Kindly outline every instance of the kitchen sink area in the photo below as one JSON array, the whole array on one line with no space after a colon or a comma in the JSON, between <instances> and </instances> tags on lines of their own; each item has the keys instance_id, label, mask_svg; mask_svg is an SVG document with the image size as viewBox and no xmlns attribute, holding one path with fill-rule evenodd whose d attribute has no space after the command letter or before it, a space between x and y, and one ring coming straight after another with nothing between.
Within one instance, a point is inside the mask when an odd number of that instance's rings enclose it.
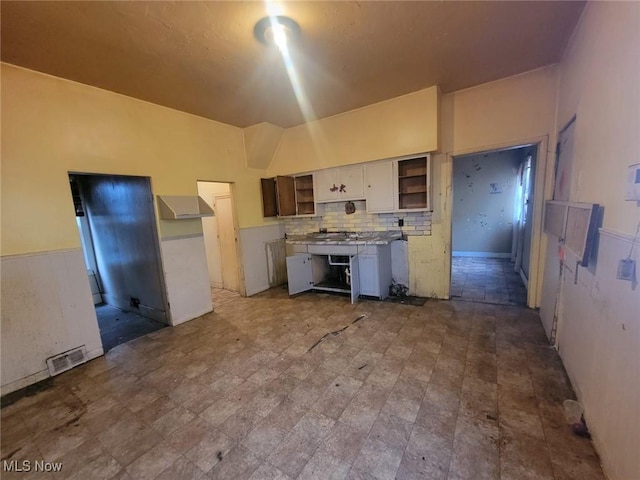
<instances>
[{"instance_id":1,"label":"kitchen sink area","mask_svg":"<svg viewBox=\"0 0 640 480\"><path fill-rule=\"evenodd\" d=\"M288 235L286 238L287 243L294 244L310 244L314 243L321 244L354 244L358 245L373 244L387 244L391 242L402 238L402 231L358 232L340 231L338 232L324 232L310 233L303 235Z\"/></svg>"},{"instance_id":2,"label":"kitchen sink area","mask_svg":"<svg viewBox=\"0 0 640 480\"><path fill-rule=\"evenodd\" d=\"M290 295L312 290L324 291L349 294L353 304L361 296L373 297L382 300L387 297L392 280L391 259L391 243L402 238L401 231L363 232L322 232L287 236L287 272Z\"/></svg>"}]
</instances>

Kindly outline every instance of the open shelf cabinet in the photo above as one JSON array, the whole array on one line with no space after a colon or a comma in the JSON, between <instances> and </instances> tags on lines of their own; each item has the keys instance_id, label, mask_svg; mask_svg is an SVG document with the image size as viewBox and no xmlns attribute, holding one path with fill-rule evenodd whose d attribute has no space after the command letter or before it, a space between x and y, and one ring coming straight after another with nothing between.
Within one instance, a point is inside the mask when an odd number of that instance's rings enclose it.
<instances>
[{"instance_id":1,"label":"open shelf cabinet","mask_svg":"<svg viewBox=\"0 0 640 480\"><path fill-rule=\"evenodd\" d=\"M399 160L397 165L398 179L398 206L400 210L425 209L429 208L429 160L427 156L404 160Z\"/></svg>"}]
</instances>

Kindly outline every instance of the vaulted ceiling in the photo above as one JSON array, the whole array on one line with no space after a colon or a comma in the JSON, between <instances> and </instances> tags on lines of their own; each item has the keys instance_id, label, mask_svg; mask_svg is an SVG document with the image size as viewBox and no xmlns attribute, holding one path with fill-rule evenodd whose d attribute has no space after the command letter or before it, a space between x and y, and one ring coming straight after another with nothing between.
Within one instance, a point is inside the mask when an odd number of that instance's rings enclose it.
<instances>
[{"instance_id":1,"label":"vaulted ceiling","mask_svg":"<svg viewBox=\"0 0 640 480\"><path fill-rule=\"evenodd\" d=\"M1 1L1 55L2 61L127 95L236 126L244 127L266 121L286 128L314 118L322 118L438 84L444 92L455 91L557 62L585 5L580 1L481 2L451 1L326 2L322 1L284 2L273 6L299 23L302 35L291 49L291 58L299 88L294 90L279 50L260 44L253 35L254 24L268 13L264 2L237 1L229 2L29 1ZM300 104L311 106L303 114Z\"/></svg>"}]
</instances>

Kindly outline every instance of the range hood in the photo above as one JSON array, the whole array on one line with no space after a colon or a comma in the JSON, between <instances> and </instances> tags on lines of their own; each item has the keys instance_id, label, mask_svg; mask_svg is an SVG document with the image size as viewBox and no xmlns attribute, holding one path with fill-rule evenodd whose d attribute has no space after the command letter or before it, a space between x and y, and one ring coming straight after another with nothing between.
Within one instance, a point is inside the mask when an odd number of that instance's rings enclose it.
<instances>
[{"instance_id":1,"label":"range hood","mask_svg":"<svg viewBox=\"0 0 640 480\"><path fill-rule=\"evenodd\" d=\"M157 198L160 219L167 220L174 220L200 218L214 216L214 212L210 206L199 196L182 196L158 195Z\"/></svg>"}]
</instances>

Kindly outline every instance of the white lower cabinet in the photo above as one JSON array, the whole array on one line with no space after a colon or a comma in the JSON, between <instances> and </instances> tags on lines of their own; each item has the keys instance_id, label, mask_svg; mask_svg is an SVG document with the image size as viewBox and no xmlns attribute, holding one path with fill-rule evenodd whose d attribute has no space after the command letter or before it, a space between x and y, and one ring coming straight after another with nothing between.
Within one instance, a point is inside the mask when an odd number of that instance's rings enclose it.
<instances>
[{"instance_id":1,"label":"white lower cabinet","mask_svg":"<svg viewBox=\"0 0 640 480\"><path fill-rule=\"evenodd\" d=\"M389 292L389 287L392 282L390 244L384 245L367 246L366 253L359 255L360 275L360 293L367 296L376 297L382 300L388 296Z\"/></svg>"},{"instance_id":2,"label":"white lower cabinet","mask_svg":"<svg viewBox=\"0 0 640 480\"><path fill-rule=\"evenodd\" d=\"M313 289L318 290L351 294L351 303L355 303L360 295L360 277L358 255L340 254L296 254L286 258L289 294L292 295Z\"/></svg>"},{"instance_id":3,"label":"white lower cabinet","mask_svg":"<svg viewBox=\"0 0 640 480\"><path fill-rule=\"evenodd\" d=\"M292 295L310 290L313 286L312 275L312 257L308 254L296 254L286 258L289 294Z\"/></svg>"},{"instance_id":4,"label":"white lower cabinet","mask_svg":"<svg viewBox=\"0 0 640 480\"><path fill-rule=\"evenodd\" d=\"M360 293L363 295L380 297L378 278L378 255L359 255L360 277Z\"/></svg>"},{"instance_id":5,"label":"white lower cabinet","mask_svg":"<svg viewBox=\"0 0 640 480\"><path fill-rule=\"evenodd\" d=\"M297 253L286 258L289 294L292 295L311 290L329 291L350 294L352 303L355 303L360 295L376 297L382 300L388 296L389 287L391 283L391 262L390 245L370 245L365 247L347 246L325 246L309 245L309 253ZM353 253L356 249L362 253Z\"/></svg>"}]
</instances>

